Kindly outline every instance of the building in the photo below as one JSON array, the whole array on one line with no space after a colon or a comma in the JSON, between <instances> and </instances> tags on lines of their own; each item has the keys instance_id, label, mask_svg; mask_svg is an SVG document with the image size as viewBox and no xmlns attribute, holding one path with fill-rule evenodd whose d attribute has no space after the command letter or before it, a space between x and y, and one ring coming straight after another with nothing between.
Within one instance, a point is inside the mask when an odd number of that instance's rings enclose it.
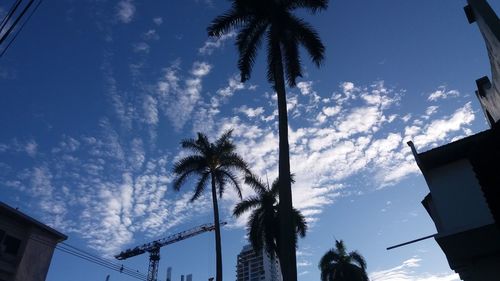
<instances>
[{"instance_id":1,"label":"building","mask_svg":"<svg viewBox=\"0 0 500 281\"><path fill-rule=\"evenodd\" d=\"M60 242L66 240L67 236L59 232L15 209L1 202L0 203L0 281L45 281L55 246Z\"/></svg>"},{"instance_id":2,"label":"building","mask_svg":"<svg viewBox=\"0 0 500 281\"><path fill-rule=\"evenodd\" d=\"M487 77L480 78L476 82L478 89L476 93L491 129L422 153L418 152L410 141L410 143L415 159L425 179L430 191L422 203L434 222L437 232L435 239L445 254L451 269L458 273L461 279L467 281L487 281L500 280L500 87L500 20L485 0L468 0L468 6L464 8L470 23L476 22L486 43L492 70L492 81Z\"/></svg>"},{"instance_id":3,"label":"building","mask_svg":"<svg viewBox=\"0 0 500 281\"><path fill-rule=\"evenodd\" d=\"M257 253L254 251L251 245L245 245L237 257L236 276L236 281L282 281L281 272L278 259L274 257L273 259L266 251L262 250Z\"/></svg>"}]
</instances>

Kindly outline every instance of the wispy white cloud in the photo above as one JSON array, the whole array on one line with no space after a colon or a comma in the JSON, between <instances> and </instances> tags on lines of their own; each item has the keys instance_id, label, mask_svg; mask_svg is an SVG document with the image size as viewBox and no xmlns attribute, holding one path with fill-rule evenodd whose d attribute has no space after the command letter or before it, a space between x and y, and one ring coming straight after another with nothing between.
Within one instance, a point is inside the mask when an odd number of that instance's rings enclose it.
<instances>
[{"instance_id":1,"label":"wispy white cloud","mask_svg":"<svg viewBox=\"0 0 500 281\"><path fill-rule=\"evenodd\" d=\"M149 53L150 49L150 45L144 42L140 42L132 45L133 49L134 52L139 53Z\"/></svg>"},{"instance_id":2,"label":"wispy white cloud","mask_svg":"<svg viewBox=\"0 0 500 281\"><path fill-rule=\"evenodd\" d=\"M400 265L389 269L372 272L370 275L370 280L375 281L460 281L458 274L446 273L438 274L434 274L423 272L417 272L416 269L420 267L421 259L417 257L413 257L405 261Z\"/></svg>"},{"instance_id":3,"label":"wispy white cloud","mask_svg":"<svg viewBox=\"0 0 500 281\"><path fill-rule=\"evenodd\" d=\"M136 10L136 8L133 2L133 0L123 0L119 2L118 2L116 10L116 15L119 20L123 23L129 23L133 20Z\"/></svg>"},{"instance_id":4,"label":"wispy white cloud","mask_svg":"<svg viewBox=\"0 0 500 281\"><path fill-rule=\"evenodd\" d=\"M107 95L114 110L116 117L121 121L122 125L128 129L132 129L132 123L135 118L135 109L133 105L126 99L126 94L119 90L117 81L114 76L114 72L110 61L113 55L109 54L105 54L105 58L103 63L101 67L103 74L106 89L105 90Z\"/></svg>"},{"instance_id":5,"label":"wispy white cloud","mask_svg":"<svg viewBox=\"0 0 500 281\"><path fill-rule=\"evenodd\" d=\"M225 41L235 37L236 36L236 32L234 31L228 32L230 33L225 34L220 37L216 38L209 38L199 50L198 49L199 54L206 55L211 55L215 50L224 46Z\"/></svg>"},{"instance_id":6,"label":"wispy white cloud","mask_svg":"<svg viewBox=\"0 0 500 281\"><path fill-rule=\"evenodd\" d=\"M163 22L163 18L161 17L155 17L154 19L153 17L153 22L158 26L160 26Z\"/></svg>"},{"instance_id":7,"label":"wispy white cloud","mask_svg":"<svg viewBox=\"0 0 500 281\"><path fill-rule=\"evenodd\" d=\"M156 31L155 29L149 29L148 31L144 32L142 36L144 39L145 40L159 40L160 38L160 37Z\"/></svg>"},{"instance_id":8,"label":"wispy white cloud","mask_svg":"<svg viewBox=\"0 0 500 281\"><path fill-rule=\"evenodd\" d=\"M456 90L446 90L448 89L444 86L440 86L438 89L430 94L427 99L429 101L436 101L440 99L446 99L452 97L456 97L460 96L460 93Z\"/></svg>"},{"instance_id":9,"label":"wispy white cloud","mask_svg":"<svg viewBox=\"0 0 500 281\"><path fill-rule=\"evenodd\" d=\"M28 155L32 157L35 157L37 153L38 145L36 142L37 141L32 140L27 143L25 147L25 150Z\"/></svg>"},{"instance_id":10,"label":"wispy white cloud","mask_svg":"<svg viewBox=\"0 0 500 281\"><path fill-rule=\"evenodd\" d=\"M464 129L464 127L470 125L475 118L474 111L473 113L471 102L468 102L462 107L458 109L450 116L439 119L435 119L426 125L422 127L422 133L414 137L414 142L417 148L421 148L426 146L430 144L434 144L438 142L446 139L449 134L454 132L458 132Z\"/></svg>"},{"instance_id":11,"label":"wispy white cloud","mask_svg":"<svg viewBox=\"0 0 500 281\"><path fill-rule=\"evenodd\" d=\"M183 79L178 75L179 67L176 63L170 67L165 69L163 77L157 82L157 95L163 112L173 124L174 128L180 130L188 120L190 120L196 104L201 100L202 80L205 76L209 74L213 66L205 62L194 62L190 73L191 77ZM181 79L182 79L185 85L180 85Z\"/></svg>"},{"instance_id":12,"label":"wispy white cloud","mask_svg":"<svg viewBox=\"0 0 500 281\"><path fill-rule=\"evenodd\" d=\"M304 95L294 96L295 102L291 103L291 111L300 116L300 121L290 123L289 134L291 165L297 181L293 187L294 205L302 210L310 222L314 222L325 206L331 204L341 196L351 194L350 178L356 175L369 174L371 181L369 185L375 189L394 184L419 171L406 141L412 138L424 148L428 148L452 139L470 126L474 116L469 103L450 116L433 116L432 120L427 121L423 119L418 122L409 115L404 118L413 125L404 127L405 121L396 114L390 112L400 104L404 91L396 91L385 86L383 82L378 82L366 87L347 82L340 85L340 92L335 92L330 99L323 99L318 102L318 107L312 109L301 105L314 91L313 84L302 84ZM220 124L216 133L233 127L236 144L239 150L256 173L263 176L267 175L272 179L277 175L278 147L275 119L271 125L260 118L249 118L258 114L263 115L263 110L243 106L234 111L242 117L221 118L215 123ZM322 123L308 116L317 116L323 114L325 119ZM246 189L243 194L251 194L252 190ZM244 225L244 218L236 224ZM275 105L274 99L270 98L271 105ZM232 203L237 201L235 196Z\"/></svg>"}]
</instances>

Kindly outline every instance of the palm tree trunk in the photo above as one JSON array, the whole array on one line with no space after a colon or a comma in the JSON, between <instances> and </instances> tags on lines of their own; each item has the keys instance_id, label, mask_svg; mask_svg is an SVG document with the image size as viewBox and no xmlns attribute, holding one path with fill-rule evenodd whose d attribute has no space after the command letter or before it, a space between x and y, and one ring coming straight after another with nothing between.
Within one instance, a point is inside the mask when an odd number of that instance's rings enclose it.
<instances>
[{"instance_id":1,"label":"palm tree trunk","mask_svg":"<svg viewBox=\"0 0 500 281\"><path fill-rule=\"evenodd\" d=\"M219 219L219 215L217 197L216 184L215 179L215 175L213 174L211 175L212 191L213 208L214 216L215 233L216 255L216 281L222 281L222 260L221 239L221 235Z\"/></svg>"},{"instance_id":2,"label":"palm tree trunk","mask_svg":"<svg viewBox=\"0 0 500 281\"><path fill-rule=\"evenodd\" d=\"M277 52L274 75L275 90L277 94L279 125L279 199L280 237L279 250L280 262L283 280L290 281L297 281L296 255L295 234L292 218L292 198L290 172L290 167L288 135L288 129L287 106L284 78L284 73L280 46L274 46Z\"/></svg>"}]
</instances>

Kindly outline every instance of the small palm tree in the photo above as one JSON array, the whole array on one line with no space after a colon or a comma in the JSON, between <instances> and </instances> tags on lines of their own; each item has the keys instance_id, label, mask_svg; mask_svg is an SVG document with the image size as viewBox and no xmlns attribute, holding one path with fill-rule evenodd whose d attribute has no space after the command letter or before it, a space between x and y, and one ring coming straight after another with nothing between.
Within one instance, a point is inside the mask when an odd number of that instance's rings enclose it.
<instances>
[{"instance_id":1,"label":"small palm tree","mask_svg":"<svg viewBox=\"0 0 500 281\"><path fill-rule=\"evenodd\" d=\"M271 186L263 183L261 179L249 174L245 178L245 183L253 188L257 194L246 199L237 204L233 211L233 215L237 217L252 209L253 211L247 224L248 236L254 250L257 252L264 248L273 258L276 253L279 258L279 249L278 245L279 237L279 229L275 226L279 225L278 194L279 186L278 179L274 180ZM296 230L296 236L305 237L307 229L307 224L304 217L299 210L293 208L292 217ZM293 183L293 176L291 178Z\"/></svg>"},{"instance_id":2,"label":"small palm tree","mask_svg":"<svg viewBox=\"0 0 500 281\"><path fill-rule=\"evenodd\" d=\"M279 133L279 175L281 179L279 191L280 204L279 208L283 218L280 222L281 247L282 257L286 260L281 260L282 266L283 279L289 281L297 281L296 257L292 216L293 211L290 172L287 107L285 84L285 74L289 86L295 86L297 77L301 77L302 73L299 46L303 46L309 54L313 62L318 66L323 62L325 48L314 28L292 13L300 8L313 12L326 9L328 5L328 0L231 0L232 6L227 12L215 18L208 28L209 36L219 37L233 29L240 29L235 42L239 52L238 65L242 82L249 79L256 57L257 52L264 38L267 42L267 77L277 94Z\"/></svg>"},{"instance_id":3,"label":"small palm tree","mask_svg":"<svg viewBox=\"0 0 500 281\"><path fill-rule=\"evenodd\" d=\"M194 194L191 199L191 202L199 198L205 190L207 183L211 181L211 191L214 216L215 232L216 254L216 281L222 281L222 263L221 240L217 193L222 196L228 184L232 185L241 199L241 190L236 173L241 172L249 173L246 162L235 152L235 146L230 140L232 131L227 131L218 139L213 143L209 142L208 137L202 133L198 133L198 139L186 139L181 142L182 148L189 150L191 154L177 161L174 165L173 171L175 175L174 184L174 190L179 191L182 185L191 177L197 177Z\"/></svg>"},{"instance_id":4,"label":"small palm tree","mask_svg":"<svg viewBox=\"0 0 500 281\"><path fill-rule=\"evenodd\" d=\"M336 240L335 247L326 252L319 263L319 268L321 271L321 281L369 281L366 271L366 260L356 251L354 251L347 253L346 249L342 240Z\"/></svg>"}]
</instances>

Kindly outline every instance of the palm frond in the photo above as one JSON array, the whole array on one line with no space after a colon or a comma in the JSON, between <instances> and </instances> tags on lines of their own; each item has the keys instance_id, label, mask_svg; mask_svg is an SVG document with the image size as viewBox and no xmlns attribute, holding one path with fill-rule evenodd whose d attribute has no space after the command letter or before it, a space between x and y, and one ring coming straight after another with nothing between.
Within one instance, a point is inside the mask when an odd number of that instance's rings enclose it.
<instances>
[{"instance_id":1,"label":"palm frond","mask_svg":"<svg viewBox=\"0 0 500 281\"><path fill-rule=\"evenodd\" d=\"M188 171L197 170L201 170L207 167L206 159L204 157L197 155L192 155L179 159L178 161L174 163L173 168L173 172L178 175L182 174Z\"/></svg>"},{"instance_id":2,"label":"palm frond","mask_svg":"<svg viewBox=\"0 0 500 281\"><path fill-rule=\"evenodd\" d=\"M346 256L347 254L345 246L343 241L341 240L336 240L335 243L336 250L340 256Z\"/></svg>"},{"instance_id":3,"label":"palm frond","mask_svg":"<svg viewBox=\"0 0 500 281\"><path fill-rule=\"evenodd\" d=\"M248 165L246 162L239 154L235 153L226 153L222 155L220 155L220 160L219 158L220 167L221 167L225 168L223 169L233 169L246 172L244 173L246 174L251 173L250 168L249 170Z\"/></svg>"},{"instance_id":4,"label":"palm frond","mask_svg":"<svg viewBox=\"0 0 500 281\"><path fill-rule=\"evenodd\" d=\"M262 38L264 33L267 28L267 22L260 19L256 19L245 28L241 30L237 37L236 44L239 50L238 70L240 70L240 74L241 82L247 81L250 77L251 72L257 55L257 51L261 44Z\"/></svg>"},{"instance_id":5,"label":"palm frond","mask_svg":"<svg viewBox=\"0 0 500 281\"><path fill-rule=\"evenodd\" d=\"M326 10L328 7L328 0L288 0L287 7L289 10L293 10L299 8L304 8L314 13L319 12L317 11Z\"/></svg>"},{"instance_id":6,"label":"palm frond","mask_svg":"<svg viewBox=\"0 0 500 281\"><path fill-rule=\"evenodd\" d=\"M233 216L238 217L240 216L247 211L253 208L255 208L259 206L260 202L259 198L255 196L252 196L238 203L233 210Z\"/></svg>"},{"instance_id":7,"label":"palm frond","mask_svg":"<svg viewBox=\"0 0 500 281\"><path fill-rule=\"evenodd\" d=\"M230 140L232 135L233 129L229 129L222 134L222 136L217 139L215 143L215 147L217 148L217 152L218 154L227 153L231 153L235 150L235 145Z\"/></svg>"},{"instance_id":8,"label":"palm frond","mask_svg":"<svg viewBox=\"0 0 500 281\"><path fill-rule=\"evenodd\" d=\"M343 273L346 280L366 281L369 281L366 271L356 265L352 264L343 264Z\"/></svg>"},{"instance_id":9,"label":"palm frond","mask_svg":"<svg viewBox=\"0 0 500 281\"><path fill-rule=\"evenodd\" d=\"M181 146L182 148L191 150L192 152L199 153L203 153L202 149L198 145L195 139L185 139L181 141Z\"/></svg>"},{"instance_id":10,"label":"palm frond","mask_svg":"<svg viewBox=\"0 0 500 281\"><path fill-rule=\"evenodd\" d=\"M232 29L237 28L248 20L249 16L244 14L237 10L233 8L227 12L215 18L208 27L207 30L209 36L219 37L228 32Z\"/></svg>"},{"instance_id":11,"label":"palm frond","mask_svg":"<svg viewBox=\"0 0 500 281\"><path fill-rule=\"evenodd\" d=\"M234 188L238 195L241 200L242 197L241 188L239 184L239 182L236 176L230 171L221 169L219 172L222 174L220 175L224 177L227 179L226 182L230 182L231 184Z\"/></svg>"},{"instance_id":12,"label":"palm frond","mask_svg":"<svg viewBox=\"0 0 500 281\"><path fill-rule=\"evenodd\" d=\"M262 236L263 232L261 220L261 213L259 210L255 210L257 211L253 212L247 224L248 230L248 237L251 243L254 250L254 251L258 252L258 251L262 250L263 246Z\"/></svg>"},{"instance_id":13,"label":"palm frond","mask_svg":"<svg viewBox=\"0 0 500 281\"><path fill-rule=\"evenodd\" d=\"M227 185L227 181L225 177L221 172L221 170L218 170L214 171L214 172L216 184L216 187L219 194L219 197L222 198L222 196L225 191L226 185Z\"/></svg>"},{"instance_id":14,"label":"palm frond","mask_svg":"<svg viewBox=\"0 0 500 281\"><path fill-rule=\"evenodd\" d=\"M295 35L290 32L286 32L287 33L283 38L282 46L283 54L283 59L285 67L286 73L287 84L291 87L296 87L296 80L298 77L302 77L302 72L301 67L300 56L298 46L298 41Z\"/></svg>"},{"instance_id":15,"label":"palm frond","mask_svg":"<svg viewBox=\"0 0 500 281\"><path fill-rule=\"evenodd\" d=\"M195 192L191 199L190 198L190 202L193 202L199 198L202 194L205 189L207 181L208 181L210 174L209 172L204 172L199 179L195 187Z\"/></svg>"},{"instance_id":16,"label":"palm frond","mask_svg":"<svg viewBox=\"0 0 500 281\"><path fill-rule=\"evenodd\" d=\"M293 208L292 211L293 219L296 229L296 231L301 238L304 238L306 234L308 228L307 223L305 218L300 211L295 208Z\"/></svg>"},{"instance_id":17,"label":"palm frond","mask_svg":"<svg viewBox=\"0 0 500 281\"><path fill-rule=\"evenodd\" d=\"M336 262L339 261L340 258L337 252L333 249L331 249L324 254L320 260L318 267L322 272L326 269L328 269L331 264Z\"/></svg>"},{"instance_id":18,"label":"palm frond","mask_svg":"<svg viewBox=\"0 0 500 281\"><path fill-rule=\"evenodd\" d=\"M351 259L356 263L364 270L366 270L366 262L364 258L360 253L356 251L353 251L348 254Z\"/></svg>"},{"instance_id":19,"label":"palm frond","mask_svg":"<svg viewBox=\"0 0 500 281\"><path fill-rule=\"evenodd\" d=\"M313 27L304 21L294 16L290 16L291 19L288 21L289 27L295 35L300 44L304 46L310 56L312 61L319 67L324 60L324 56L325 48L318 34Z\"/></svg>"},{"instance_id":20,"label":"palm frond","mask_svg":"<svg viewBox=\"0 0 500 281\"><path fill-rule=\"evenodd\" d=\"M283 67L281 57L280 43L278 37L277 32L272 25L268 30L266 34L268 44L267 47L267 78L270 83L275 84L275 80L278 74L283 73Z\"/></svg>"},{"instance_id":21,"label":"palm frond","mask_svg":"<svg viewBox=\"0 0 500 281\"><path fill-rule=\"evenodd\" d=\"M255 191L259 194L264 194L267 190L266 186L260 178L255 175L251 174L247 174L245 177L245 184L249 185Z\"/></svg>"},{"instance_id":22,"label":"palm frond","mask_svg":"<svg viewBox=\"0 0 500 281\"><path fill-rule=\"evenodd\" d=\"M196 143L199 147L203 155L208 156L209 153L211 149L212 145L206 135L200 132L198 132L197 135Z\"/></svg>"},{"instance_id":23,"label":"palm frond","mask_svg":"<svg viewBox=\"0 0 500 281\"><path fill-rule=\"evenodd\" d=\"M181 187L187 179L197 172L196 168L191 170L183 172L185 173L180 174L175 178L173 182L173 186L174 190L179 191Z\"/></svg>"}]
</instances>

